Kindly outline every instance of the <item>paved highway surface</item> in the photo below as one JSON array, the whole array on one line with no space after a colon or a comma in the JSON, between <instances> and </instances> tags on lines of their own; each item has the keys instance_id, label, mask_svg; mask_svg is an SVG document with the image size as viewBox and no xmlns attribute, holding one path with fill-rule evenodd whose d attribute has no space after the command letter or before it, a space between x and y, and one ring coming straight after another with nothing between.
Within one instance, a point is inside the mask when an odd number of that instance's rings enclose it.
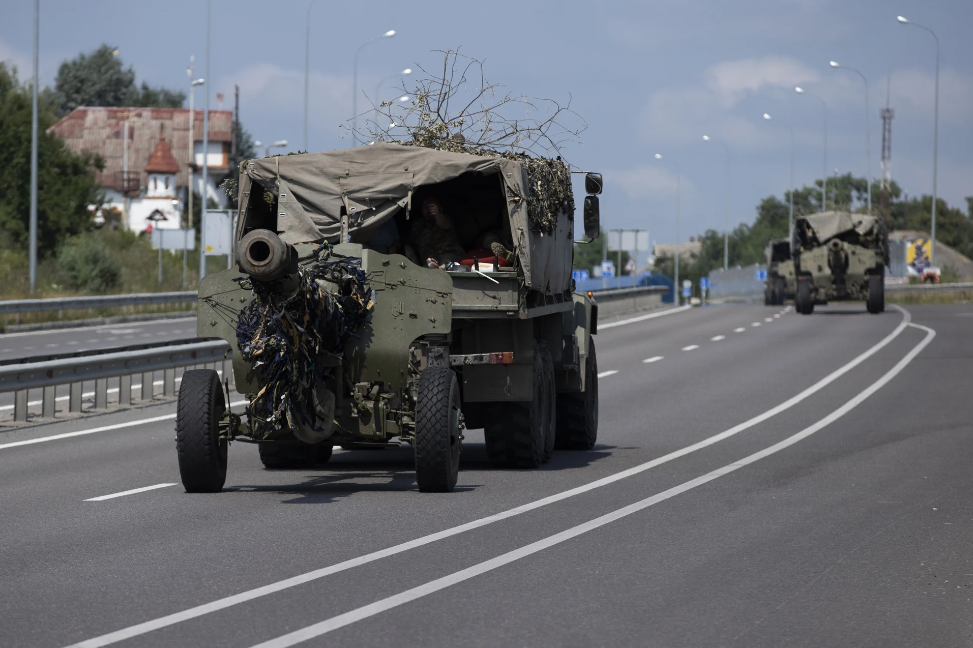
<instances>
[{"instance_id":1,"label":"paved highway surface","mask_svg":"<svg viewBox=\"0 0 973 648\"><path fill-rule=\"evenodd\" d=\"M559 452L541 471L496 470L488 466L480 432L468 432L457 493L418 494L409 450L338 452L323 470L265 471L253 446L233 444L226 492L214 495L186 495L178 484L171 404L0 434L0 643L5 646L115 645L124 646L499 646L703 646L973 646L973 436L970 421L973 306L914 307L870 317L858 306L820 308L810 318L764 307L725 306L684 311L610 327L598 332L601 403L599 445L590 453Z\"/></svg>"}]
</instances>

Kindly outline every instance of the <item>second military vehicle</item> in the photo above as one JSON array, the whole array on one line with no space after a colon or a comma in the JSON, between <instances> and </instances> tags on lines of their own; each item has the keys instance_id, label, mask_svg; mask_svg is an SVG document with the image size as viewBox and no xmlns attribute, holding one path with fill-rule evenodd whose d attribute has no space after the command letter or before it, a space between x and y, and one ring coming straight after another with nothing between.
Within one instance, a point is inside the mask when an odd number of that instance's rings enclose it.
<instances>
[{"instance_id":1,"label":"second military vehicle","mask_svg":"<svg viewBox=\"0 0 973 648\"><path fill-rule=\"evenodd\" d=\"M834 211L811 214L796 220L792 249L797 282L795 300L797 312L807 315L812 313L815 305L839 300L864 300L869 313L877 314L884 311L884 268L888 264L889 254L887 229L882 219L870 215Z\"/></svg>"},{"instance_id":2,"label":"second military vehicle","mask_svg":"<svg viewBox=\"0 0 973 648\"><path fill-rule=\"evenodd\" d=\"M783 305L786 299L794 299L796 280L793 261L791 255L790 241L786 239L778 239L769 241L766 249L767 269L767 278L764 297L766 306L777 305Z\"/></svg>"},{"instance_id":3,"label":"second military vehicle","mask_svg":"<svg viewBox=\"0 0 973 648\"><path fill-rule=\"evenodd\" d=\"M574 205L569 168L561 161L514 155L461 153L380 142L370 146L320 153L269 157L245 162L241 168L235 268L206 276L199 289L198 336L224 338L231 346L235 388L248 399L243 411L229 411L229 387L211 370L186 371L179 396L176 439L181 478L187 492L221 491L226 477L228 444L233 441L257 443L266 468L308 466L329 460L333 448L376 449L405 442L414 448L417 486L422 491L451 491L456 483L465 428L484 428L487 454L496 465L531 469L549 460L555 448L590 450L596 442L598 422L598 371L593 337L597 329L597 304L586 295L572 292ZM447 208L458 244L469 258L443 265L393 252L406 249L431 196ZM584 231L589 238L598 236L601 175L590 173L585 176ZM432 236L453 236L435 224L429 225Z\"/></svg>"}]
</instances>

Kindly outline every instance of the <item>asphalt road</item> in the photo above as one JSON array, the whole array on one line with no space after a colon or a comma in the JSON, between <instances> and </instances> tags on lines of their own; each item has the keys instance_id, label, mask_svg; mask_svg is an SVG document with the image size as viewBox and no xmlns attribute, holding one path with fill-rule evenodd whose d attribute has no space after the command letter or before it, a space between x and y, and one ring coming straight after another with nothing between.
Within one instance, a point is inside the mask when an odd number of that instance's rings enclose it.
<instances>
[{"instance_id":1,"label":"asphalt road","mask_svg":"<svg viewBox=\"0 0 973 648\"><path fill-rule=\"evenodd\" d=\"M599 444L592 453L559 452L541 471L501 471L488 466L480 432L468 432L456 493L418 494L409 450L338 452L325 470L264 471L253 446L233 444L226 491L215 495L186 495L177 484L92 502L84 500L178 481L171 404L0 434L0 641L3 646L60 646L102 637L85 645L156 646L331 646L701 646L973 646L973 438L970 427L973 306L928 306L870 316L857 306L819 308L811 318L764 307L730 306L689 310L603 329L596 338L602 375ZM10 444L110 427L106 430L23 445Z\"/></svg>"}]
</instances>

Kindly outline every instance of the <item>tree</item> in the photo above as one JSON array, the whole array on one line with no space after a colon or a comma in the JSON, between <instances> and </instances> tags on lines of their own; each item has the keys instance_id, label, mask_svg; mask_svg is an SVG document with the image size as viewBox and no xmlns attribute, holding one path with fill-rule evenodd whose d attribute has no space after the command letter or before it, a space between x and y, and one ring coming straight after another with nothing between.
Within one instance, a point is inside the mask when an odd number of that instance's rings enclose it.
<instances>
[{"instance_id":1,"label":"tree","mask_svg":"<svg viewBox=\"0 0 973 648\"><path fill-rule=\"evenodd\" d=\"M94 170L103 168L103 160L89 153L75 154L60 139L46 131L57 119L50 105L43 104L39 106L38 233L38 251L41 258L51 255L67 236L78 233L90 227L89 205L100 205L102 197L95 183ZM0 168L0 246L21 250L26 249L28 241L30 202L30 174L32 103L28 86L19 85L16 72L0 62L0 148L4 153L4 163Z\"/></svg>"},{"instance_id":2,"label":"tree","mask_svg":"<svg viewBox=\"0 0 973 648\"><path fill-rule=\"evenodd\" d=\"M238 119L233 119L233 135L236 139L236 152L230 154L228 163L230 174L221 185L229 200L231 207L236 208L238 204L238 189L241 164L245 161L256 157L257 153L252 136L242 125Z\"/></svg>"},{"instance_id":3,"label":"tree","mask_svg":"<svg viewBox=\"0 0 973 648\"><path fill-rule=\"evenodd\" d=\"M80 106L127 106L180 108L186 97L185 93L159 88L151 88L144 81L138 89L135 84L135 73L131 66L126 69L112 47L104 44L89 54L82 53L72 60L61 62L55 81L54 98L58 114L63 115Z\"/></svg>"},{"instance_id":4,"label":"tree","mask_svg":"<svg viewBox=\"0 0 973 648\"><path fill-rule=\"evenodd\" d=\"M574 247L574 269L584 269L590 271L601 264L604 257L616 264L616 275L623 274L623 270L631 257L627 251L621 251L621 266L619 267L618 251L611 250L604 256L607 235L605 231L601 230L600 236L590 243L576 243Z\"/></svg>"}]
</instances>

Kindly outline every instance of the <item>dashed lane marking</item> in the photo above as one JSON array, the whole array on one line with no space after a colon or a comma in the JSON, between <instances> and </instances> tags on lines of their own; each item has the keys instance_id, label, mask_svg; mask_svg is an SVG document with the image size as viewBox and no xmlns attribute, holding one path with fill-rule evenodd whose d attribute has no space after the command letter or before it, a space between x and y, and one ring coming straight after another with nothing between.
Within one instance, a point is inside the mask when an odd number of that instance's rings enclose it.
<instances>
[{"instance_id":1,"label":"dashed lane marking","mask_svg":"<svg viewBox=\"0 0 973 648\"><path fill-rule=\"evenodd\" d=\"M745 332L746 329L743 327L739 327L733 330L737 333L741 332Z\"/></svg>"},{"instance_id":2,"label":"dashed lane marking","mask_svg":"<svg viewBox=\"0 0 973 648\"><path fill-rule=\"evenodd\" d=\"M761 325L761 323L759 322L753 322L751 326L754 327L760 327Z\"/></svg>"},{"instance_id":3,"label":"dashed lane marking","mask_svg":"<svg viewBox=\"0 0 973 648\"><path fill-rule=\"evenodd\" d=\"M685 351L691 351L699 348L699 346L697 345L688 345L690 346L683 347L682 350Z\"/></svg>"},{"instance_id":4,"label":"dashed lane marking","mask_svg":"<svg viewBox=\"0 0 973 648\"><path fill-rule=\"evenodd\" d=\"M643 360L642 362L647 364L652 363L658 362L664 358L663 356L655 356Z\"/></svg>"},{"instance_id":5,"label":"dashed lane marking","mask_svg":"<svg viewBox=\"0 0 973 648\"><path fill-rule=\"evenodd\" d=\"M90 498L83 501L88 502L98 502L148 491L168 487L175 486L175 483L162 483L154 485L138 488L111 494Z\"/></svg>"},{"instance_id":6,"label":"dashed lane marking","mask_svg":"<svg viewBox=\"0 0 973 648\"><path fill-rule=\"evenodd\" d=\"M772 318L768 317L763 320L768 323L771 322L772 322Z\"/></svg>"},{"instance_id":7,"label":"dashed lane marking","mask_svg":"<svg viewBox=\"0 0 973 648\"><path fill-rule=\"evenodd\" d=\"M719 341L725 339L725 336L723 335L718 335L711 338L711 341Z\"/></svg>"},{"instance_id":8,"label":"dashed lane marking","mask_svg":"<svg viewBox=\"0 0 973 648\"><path fill-rule=\"evenodd\" d=\"M598 378L601 378L609 376L618 373L618 370L610 370L602 372L598 373Z\"/></svg>"},{"instance_id":9,"label":"dashed lane marking","mask_svg":"<svg viewBox=\"0 0 973 648\"><path fill-rule=\"evenodd\" d=\"M774 319L776 319L780 318L780 314L776 314L772 317L774 317Z\"/></svg>"}]
</instances>

